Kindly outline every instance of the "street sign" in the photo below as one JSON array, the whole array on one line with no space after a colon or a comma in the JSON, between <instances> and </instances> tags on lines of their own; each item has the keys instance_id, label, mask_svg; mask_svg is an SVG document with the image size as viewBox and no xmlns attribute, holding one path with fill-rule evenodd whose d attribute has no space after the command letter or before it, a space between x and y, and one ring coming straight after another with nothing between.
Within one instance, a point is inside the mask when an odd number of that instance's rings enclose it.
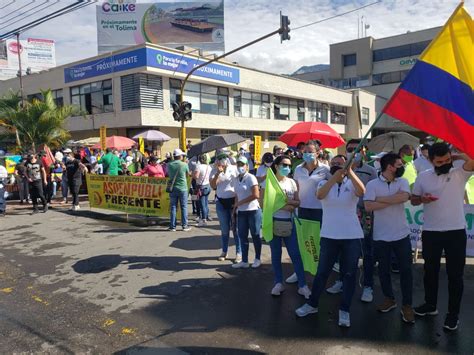
<instances>
[{"instance_id":1,"label":"street sign","mask_svg":"<svg viewBox=\"0 0 474 355\"><path fill-rule=\"evenodd\" d=\"M100 142L102 151L105 151L106 149L107 144L106 143L106 126L101 126L100 129Z\"/></svg>"}]
</instances>

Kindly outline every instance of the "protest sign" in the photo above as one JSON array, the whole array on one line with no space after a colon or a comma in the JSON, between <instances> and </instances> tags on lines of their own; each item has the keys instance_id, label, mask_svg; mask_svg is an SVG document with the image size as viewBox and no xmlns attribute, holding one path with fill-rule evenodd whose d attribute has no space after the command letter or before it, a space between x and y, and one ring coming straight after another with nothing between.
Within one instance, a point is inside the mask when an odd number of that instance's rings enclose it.
<instances>
[{"instance_id":1,"label":"protest sign","mask_svg":"<svg viewBox=\"0 0 474 355\"><path fill-rule=\"evenodd\" d=\"M320 223L316 221L307 220L303 219L296 219L295 222L297 234L299 248L304 268L304 270L309 272L313 275L315 275L317 270L319 260L320 238Z\"/></svg>"}]
</instances>

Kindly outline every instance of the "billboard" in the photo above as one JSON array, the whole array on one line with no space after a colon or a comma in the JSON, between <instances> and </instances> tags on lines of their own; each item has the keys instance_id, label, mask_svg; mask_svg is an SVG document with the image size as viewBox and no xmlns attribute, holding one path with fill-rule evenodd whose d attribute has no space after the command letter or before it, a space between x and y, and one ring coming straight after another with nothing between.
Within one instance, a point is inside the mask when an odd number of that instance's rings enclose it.
<instances>
[{"instance_id":1,"label":"billboard","mask_svg":"<svg viewBox=\"0 0 474 355\"><path fill-rule=\"evenodd\" d=\"M202 2L144 3L137 3L130 1L117 0L104 2L96 8L97 19L98 53L101 54L146 42L152 43L174 48L184 45L212 52L224 52L224 5L223 0Z\"/></svg>"}]
</instances>

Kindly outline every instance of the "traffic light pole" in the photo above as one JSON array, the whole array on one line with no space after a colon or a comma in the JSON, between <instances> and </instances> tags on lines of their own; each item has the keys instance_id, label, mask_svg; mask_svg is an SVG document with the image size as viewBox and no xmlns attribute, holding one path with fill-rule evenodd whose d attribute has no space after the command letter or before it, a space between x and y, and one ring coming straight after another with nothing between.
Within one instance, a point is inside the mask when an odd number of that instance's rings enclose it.
<instances>
[{"instance_id":1,"label":"traffic light pole","mask_svg":"<svg viewBox=\"0 0 474 355\"><path fill-rule=\"evenodd\" d=\"M280 28L259 38L245 44L239 47L221 55L201 64L196 66L189 72L187 74L184 80L182 81L180 91L180 105L182 105L184 101L184 90L186 83L192 74L199 69L230 55L261 41L273 36L276 34L281 34L284 29ZM180 141L181 149L186 152L186 133L185 122L183 118L181 121Z\"/></svg>"}]
</instances>

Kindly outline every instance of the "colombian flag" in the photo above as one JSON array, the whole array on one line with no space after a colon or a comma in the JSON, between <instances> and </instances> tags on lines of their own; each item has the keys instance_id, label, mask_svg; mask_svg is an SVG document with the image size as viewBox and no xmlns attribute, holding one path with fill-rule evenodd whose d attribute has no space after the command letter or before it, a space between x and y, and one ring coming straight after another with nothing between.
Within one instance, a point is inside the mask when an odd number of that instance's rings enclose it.
<instances>
[{"instance_id":1,"label":"colombian flag","mask_svg":"<svg viewBox=\"0 0 474 355\"><path fill-rule=\"evenodd\" d=\"M461 3L437 36L425 50L400 86L383 109L383 112L410 125L447 141L474 158L474 24L473 20Z\"/></svg>"}]
</instances>

